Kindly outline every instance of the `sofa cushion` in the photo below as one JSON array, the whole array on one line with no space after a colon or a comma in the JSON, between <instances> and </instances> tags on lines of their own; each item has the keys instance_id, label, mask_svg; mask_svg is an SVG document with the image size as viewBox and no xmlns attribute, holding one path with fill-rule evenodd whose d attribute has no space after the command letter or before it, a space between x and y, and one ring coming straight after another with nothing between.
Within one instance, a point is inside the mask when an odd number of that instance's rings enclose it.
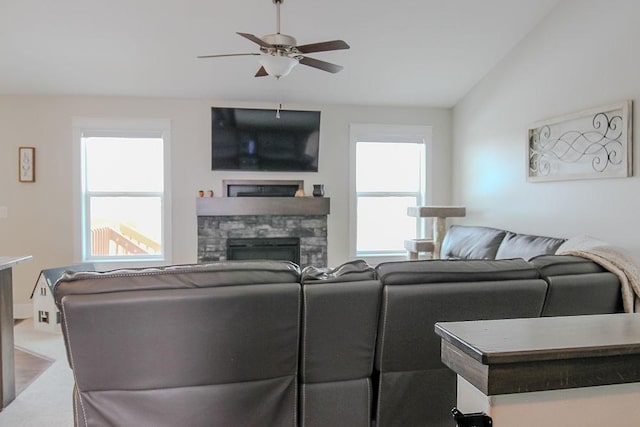
<instances>
[{"instance_id":1,"label":"sofa cushion","mask_svg":"<svg viewBox=\"0 0 640 427\"><path fill-rule=\"evenodd\" d=\"M497 250L496 259L522 258L527 260L540 255L554 254L558 248L565 240L557 238L533 235L519 234L507 231L505 236Z\"/></svg>"},{"instance_id":2,"label":"sofa cushion","mask_svg":"<svg viewBox=\"0 0 640 427\"><path fill-rule=\"evenodd\" d=\"M305 427L367 427L371 426L372 389L370 377L338 382L325 382L300 385L300 412L299 427Z\"/></svg>"},{"instance_id":3,"label":"sofa cushion","mask_svg":"<svg viewBox=\"0 0 640 427\"><path fill-rule=\"evenodd\" d=\"M301 289L294 272L286 273L289 264L246 263L134 270L100 274L87 274L65 282L59 281L54 291L65 291L60 300L63 316L63 330L67 352L74 375L75 426L173 426L185 424L195 427L236 425L251 426L261 425L296 426ZM218 278L225 285L217 286Z\"/></svg>"},{"instance_id":4,"label":"sofa cushion","mask_svg":"<svg viewBox=\"0 0 640 427\"><path fill-rule=\"evenodd\" d=\"M542 277L583 274L601 273L607 271L597 263L582 257L567 255L542 255L530 259L531 264L537 268Z\"/></svg>"},{"instance_id":5,"label":"sofa cushion","mask_svg":"<svg viewBox=\"0 0 640 427\"><path fill-rule=\"evenodd\" d=\"M542 316L563 316L612 313L623 312L622 296L620 290L620 283L617 277L612 273L604 272L600 273L555 276L546 278L549 285Z\"/></svg>"},{"instance_id":6,"label":"sofa cushion","mask_svg":"<svg viewBox=\"0 0 640 427\"><path fill-rule=\"evenodd\" d=\"M536 279L540 277L538 271L529 263L521 259L513 259L509 260L430 260L406 262L407 261L381 263L376 268L379 279L383 285L397 285L454 282L471 282Z\"/></svg>"},{"instance_id":7,"label":"sofa cushion","mask_svg":"<svg viewBox=\"0 0 640 427\"><path fill-rule=\"evenodd\" d=\"M524 280L471 281L452 283L420 283L395 286L384 286L376 356L376 368L380 373L379 377L377 426L417 426L442 427L455 425L449 411L455 404L456 386L455 373L449 370L442 364L440 352L440 337L434 333L435 322L532 317L538 317L541 313L547 289L547 283L540 279ZM442 263L465 265L469 263L502 263L506 261L438 261ZM509 260L514 262L527 264L524 260ZM418 264L420 261L411 261L404 264Z\"/></svg>"},{"instance_id":8,"label":"sofa cushion","mask_svg":"<svg viewBox=\"0 0 640 427\"><path fill-rule=\"evenodd\" d=\"M316 281L303 284L302 331L300 378L303 383L314 383L334 381L343 381L370 377L372 371L382 286L378 280L363 280L359 281L333 282Z\"/></svg>"},{"instance_id":9,"label":"sofa cushion","mask_svg":"<svg viewBox=\"0 0 640 427\"><path fill-rule=\"evenodd\" d=\"M506 231L488 227L474 226L453 225L449 227L444 239L441 250L441 258L446 259L495 259L498 248L506 233Z\"/></svg>"}]
</instances>

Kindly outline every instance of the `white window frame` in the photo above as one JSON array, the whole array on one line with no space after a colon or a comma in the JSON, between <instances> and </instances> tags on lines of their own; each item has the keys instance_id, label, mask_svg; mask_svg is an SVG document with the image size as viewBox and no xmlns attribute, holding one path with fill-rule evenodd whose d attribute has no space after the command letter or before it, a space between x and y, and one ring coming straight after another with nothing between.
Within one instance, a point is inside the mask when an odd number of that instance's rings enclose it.
<instances>
[{"instance_id":1,"label":"white window frame","mask_svg":"<svg viewBox=\"0 0 640 427\"><path fill-rule=\"evenodd\" d=\"M79 262L91 262L103 268L120 268L134 264L141 267L161 265L171 263L172 246L171 229L171 137L170 119L110 119L88 118L73 118L72 124L74 179L74 258ZM157 255L120 257L116 256L98 257L90 256L87 247L87 237L90 225L88 219L88 205L86 201L89 194L100 196L99 192L87 193L84 188L84 164L82 138L88 136L123 137L161 137L163 141L163 191L149 193L145 192L109 193L110 196L126 195L161 196L162 216L162 253Z\"/></svg>"},{"instance_id":2,"label":"white window frame","mask_svg":"<svg viewBox=\"0 0 640 427\"><path fill-rule=\"evenodd\" d=\"M425 159L423 159L424 170L422 176L420 204L430 204L432 192L432 126L405 125L356 124L350 124L350 169L349 222L349 253L352 258L358 258L367 260L373 264L385 261L402 259L406 258L406 252L401 253L377 252L357 253L357 215L358 195L356 187L356 147L358 142L403 143L419 143L424 144ZM424 220L418 219L416 226L416 236L407 236L407 239L414 238L425 238L430 229ZM397 193L388 193L389 197ZM383 195L379 191L375 195Z\"/></svg>"}]
</instances>

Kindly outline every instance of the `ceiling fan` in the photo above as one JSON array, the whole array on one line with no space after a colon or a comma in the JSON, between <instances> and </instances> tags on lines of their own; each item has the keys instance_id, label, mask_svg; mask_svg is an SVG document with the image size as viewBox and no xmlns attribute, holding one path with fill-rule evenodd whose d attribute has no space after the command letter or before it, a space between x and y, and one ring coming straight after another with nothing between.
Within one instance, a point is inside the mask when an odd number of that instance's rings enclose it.
<instances>
[{"instance_id":1,"label":"ceiling fan","mask_svg":"<svg viewBox=\"0 0 640 427\"><path fill-rule=\"evenodd\" d=\"M295 37L280 33L280 6L284 0L272 0L277 8L277 33L269 34L260 38L252 34L237 32L237 34L259 45L260 53L243 53L208 55L197 56L200 58L209 58L239 56L259 56L258 60L261 66L254 77L260 77L270 75L279 78L285 76L298 64L304 65L332 73L336 73L343 69L342 66L312 58L304 55L312 53L336 50L349 49L350 47L347 43L341 40L327 41L297 46Z\"/></svg>"}]
</instances>

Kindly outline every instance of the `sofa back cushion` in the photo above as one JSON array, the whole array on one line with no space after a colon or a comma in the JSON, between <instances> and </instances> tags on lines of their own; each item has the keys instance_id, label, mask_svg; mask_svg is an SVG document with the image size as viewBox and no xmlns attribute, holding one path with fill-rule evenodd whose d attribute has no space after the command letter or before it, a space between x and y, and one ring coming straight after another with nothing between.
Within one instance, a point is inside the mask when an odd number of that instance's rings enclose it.
<instances>
[{"instance_id":1,"label":"sofa back cushion","mask_svg":"<svg viewBox=\"0 0 640 427\"><path fill-rule=\"evenodd\" d=\"M500 259L521 258L528 260L537 256L554 254L558 248L566 239L522 234L519 234L507 231L505 236L498 248L495 259Z\"/></svg>"},{"instance_id":2,"label":"sofa back cushion","mask_svg":"<svg viewBox=\"0 0 640 427\"><path fill-rule=\"evenodd\" d=\"M441 258L446 259L495 259L498 248L503 239L506 234L506 231L488 227L455 225L449 227L444 239L441 250Z\"/></svg>"},{"instance_id":3,"label":"sofa back cushion","mask_svg":"<svg viewBox=\"0 0 640 427\"><path fill-rule=\"evenodd\" d=\"M55 296L63 311L63 333L75 381L76 425L182 425L187 419L190 426L233 425L296 425L300 303L299 268L293 264L274 262L255 262L222 263L215 265L185 266L71 275L60 280L55 289Z\"/></svg>"},{"instance_id":4,"label":"sofa back cushion","mask_svg":"<svg viewBox=\"0 0 640 427\"><path fill-rule=\"evenodd\" d=\"M543 255L531 259L530 263L538 269L542 278L548 282L549 287L542 316L559 316L614 313L623 312L622 298L620 282L617 276L591 260L577 256L565 255Z\"/></svg>"},{"instance_id":5,"label":"sofa back cushion","mask_svg":"<svg viewBox=\"0 0 640 427\"><path fill-rule=\"evenodd\" d=\"M539 317L542 310L547 286L533 266L521 259L508 260L433 260L387 263L379 264L376 270L383 285L383 298L376 356L376 369L380 372L378 394L377 427L408 425L447 426L454 425L449 411L456 403L456 375L442 364L440 356L440 339L434 332L435 322L526 317Z\"/></svg>"},{"instance_id":6,"label":"sofa back cushion","mask_svg":"<svg viewBox=\"0 0 640 427\"><path fill-rule=\"evenodd\" d=\"M375 268L383 288L383 297L376 364L380 369L407 370L440 367L439 338L433 331L435 322L515 317L540 317L547 288L546 282L542 280L536 267L521 259L505 260L433 260L381 263Z\"/></svg>"},{"instance_id":7,"label":"sofa back cushion","mask_svg":"<svg viewBox=\"0 0 640 427\"><path fill-rule=\"evenodd\" d=\"M302 273L303 302L300 371L300 427L307 427L371 427L372 377L381 293L381 283L376 279L375 270L364 261L356 260L332 269L305 268Z\"/></svg>"}]
</instances>

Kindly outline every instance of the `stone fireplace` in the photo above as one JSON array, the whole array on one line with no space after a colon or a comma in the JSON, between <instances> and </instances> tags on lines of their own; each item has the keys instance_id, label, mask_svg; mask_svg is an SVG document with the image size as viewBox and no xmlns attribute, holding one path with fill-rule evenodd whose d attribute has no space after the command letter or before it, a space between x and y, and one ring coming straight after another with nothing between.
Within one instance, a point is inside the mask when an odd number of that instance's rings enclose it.
<instances>
[{"instance_id":1,"label":"stone fireplace","mask_svg":"<svg viewBox=\"0 0 640 427\"><path fill-rule=\"evenodd\" d=\"M297 262L301 267L310 266L322 267L327 265L327 216L330 210L329 198L320 197L230 197L200 198L195 202L198 220L198 263L230 259L283 259ZM291 238L299 245L298 254L292 255ZM289 239L289 248L280 245L286 243L284 239ZM245 248L238 247L237 243L246 243Z\"/></svg>"}]
</instances>

